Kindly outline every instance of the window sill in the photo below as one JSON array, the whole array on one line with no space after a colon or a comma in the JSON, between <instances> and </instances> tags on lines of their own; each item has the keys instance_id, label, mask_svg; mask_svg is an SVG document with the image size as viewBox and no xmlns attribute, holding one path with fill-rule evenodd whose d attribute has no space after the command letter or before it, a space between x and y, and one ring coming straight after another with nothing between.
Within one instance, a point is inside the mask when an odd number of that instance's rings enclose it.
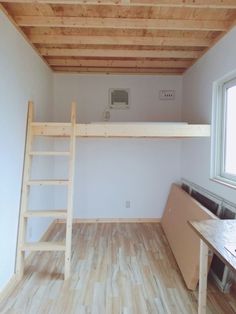
<instances>
[{"instance_id":1,"label":"window sill","mask_svg":"<svg viewBox=\"0 0 236 314\"><path fill-rule=\"evenodd\" d=\"M221 177L212 177L214 178L210 178L210 180L216 183L218 183L230 188L236 190L236 182L234 182L225 178Z\"/></svg>"}]
</instances>

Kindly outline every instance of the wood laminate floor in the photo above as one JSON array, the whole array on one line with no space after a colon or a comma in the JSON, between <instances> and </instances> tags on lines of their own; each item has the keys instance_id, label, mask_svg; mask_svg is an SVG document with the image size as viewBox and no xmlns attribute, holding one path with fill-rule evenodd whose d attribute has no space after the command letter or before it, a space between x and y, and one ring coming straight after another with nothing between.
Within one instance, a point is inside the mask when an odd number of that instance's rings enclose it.
<instances>
[{"instance_id":1,"label":"wood laminate floor","mask_svg":"<svg viewBox=\"0 0 236 314\"><path fill-rule=\"evenodd\" d=\"M43 314L50 313L61 314L70 313L83 314L87 313L96 314L132 314L161 313L186 314L197 313L197 293L188 291L185 286L160 224L112 223L104 224L74 224L73 231L72 276L68 282L63 282L64 254L60 252L52 253L33 253L28 260L23 280L17 286L8 299L0 304L0 313L33 314ZM232 295L221 294L210 281L208 287L208 306L207 313L216 314L227 314L236 313L236 301ZM65 232L65 224L56 224L50 234L49 239L59 240L63 239Z\"/></svg>"}]
</instances>

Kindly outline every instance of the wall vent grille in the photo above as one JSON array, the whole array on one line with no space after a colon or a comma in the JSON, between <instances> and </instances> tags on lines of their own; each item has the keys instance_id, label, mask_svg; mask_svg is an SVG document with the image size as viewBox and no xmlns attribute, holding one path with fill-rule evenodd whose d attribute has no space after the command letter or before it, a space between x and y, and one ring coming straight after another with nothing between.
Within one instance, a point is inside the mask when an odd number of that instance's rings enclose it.
<instances>
[{"instance_id":1,"label":"wall vent grille","mask_svg":"<svg viewBox=\"0 0 236 314\"><path fill-rule=\"evenodd\" d=\"M110 90L109 88L109 107L112 109L129 109L130 103L130 95L129 89L115 89L111 88Z\"/></svg>"}]
</instances>

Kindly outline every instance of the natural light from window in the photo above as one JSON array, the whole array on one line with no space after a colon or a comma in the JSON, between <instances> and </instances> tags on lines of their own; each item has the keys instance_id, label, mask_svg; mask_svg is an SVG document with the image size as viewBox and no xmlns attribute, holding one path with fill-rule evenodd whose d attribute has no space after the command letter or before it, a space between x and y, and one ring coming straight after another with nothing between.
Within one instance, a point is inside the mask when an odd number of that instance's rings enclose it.
<instances>
[{"instance_id":1,"label":"natural light from window","mask_svg":"<svg viewBox=\"0 0 236 314\"><path fill-rule=\"evenodd\" d=\"M227 89L227 100L226 119L225 150L225 171L226 173L231 175L236 176L236 86L233 86Z\"/></svg>"}]
</instances>

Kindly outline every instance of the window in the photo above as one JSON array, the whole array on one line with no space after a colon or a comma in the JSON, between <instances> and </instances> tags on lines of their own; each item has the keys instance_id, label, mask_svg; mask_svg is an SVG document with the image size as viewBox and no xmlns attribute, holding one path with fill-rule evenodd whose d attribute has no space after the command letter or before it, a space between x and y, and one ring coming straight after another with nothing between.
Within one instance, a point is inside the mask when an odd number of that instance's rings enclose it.
<instances>
[{"instance_id":1,"label":"window","mask_svg":"<svg viewBox=\"0 0 236 314\"><path fill-rule=\"evenodd\" d=\"M236 73L235 75L227 78L216 83L214 89L213 105L212 138L212 177L218 181L236 187Z\"/></svg>"}]
</instances>

